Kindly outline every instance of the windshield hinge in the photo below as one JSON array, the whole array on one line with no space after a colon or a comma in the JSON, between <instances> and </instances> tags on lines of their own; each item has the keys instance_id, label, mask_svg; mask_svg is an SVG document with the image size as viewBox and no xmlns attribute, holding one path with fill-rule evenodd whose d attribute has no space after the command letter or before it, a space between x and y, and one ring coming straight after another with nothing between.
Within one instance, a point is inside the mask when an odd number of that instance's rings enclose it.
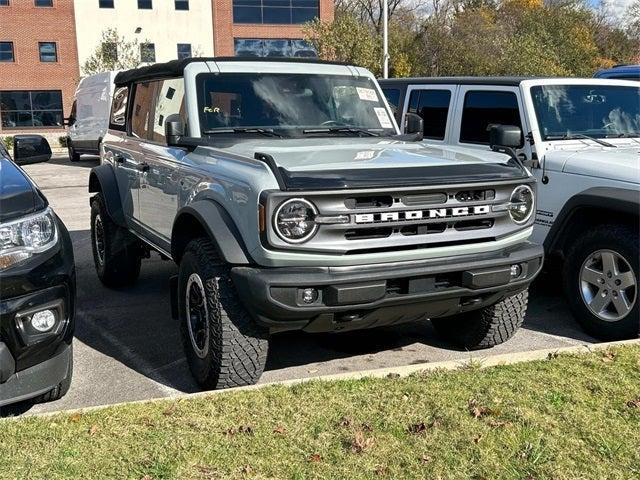
<instances>
[{"instance_id":1,"label":"windshield hinge","mask_svg":"<svg viewBox=\"0 0 640 480\"><path fill-rule=\"evenodd\" d=\"M528 133L525 137L525 138L530 145L534 145L535 143L534 138L532 132L528 132Z\"/></svg>"}]
</instances>

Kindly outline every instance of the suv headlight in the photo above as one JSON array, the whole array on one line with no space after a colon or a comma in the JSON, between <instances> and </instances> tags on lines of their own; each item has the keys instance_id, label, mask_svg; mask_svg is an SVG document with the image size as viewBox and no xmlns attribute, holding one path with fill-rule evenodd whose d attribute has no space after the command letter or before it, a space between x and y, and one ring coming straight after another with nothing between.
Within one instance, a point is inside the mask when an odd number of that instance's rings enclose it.
<instances>
[{"instance_id":1,"label":"suv headlight","mask_svg":"<svg viewBox=\"0 0 640 480\"><path fill-rule=\"evenodd\" d=\"M284 201L277 209L274 216L274 225L276 233L285 241L291 243L302 243L306 241L314 235L318 226L314 219L318 212L315 206L309 201L299 198Z\"/></svg>"},{"instance_id":2,"label":"suv headlight","mask_svg":"<svg viewBox=\"0 0 640 480\"><path fill-rule=\"evenodd\" d=\"M518 185L513 191L510 198L509 213L513 221L518 224L524 224L529 220L533 212L534 206L534 194L532 189L527 185Z\"/></svg>"},{"instance_id":3,"label":"suv headlight","mask_svg":"<svg viewBox=\"0 0 640 480\"><path fill-rule=\"evenodd\" d=\"M4 270L31 257L35 254L43 252L53 247L57 242L57 232L55 219L51 210L48 208L40 213L9 222L0 224L0 271Z\"/></svg>"}]
</instances>

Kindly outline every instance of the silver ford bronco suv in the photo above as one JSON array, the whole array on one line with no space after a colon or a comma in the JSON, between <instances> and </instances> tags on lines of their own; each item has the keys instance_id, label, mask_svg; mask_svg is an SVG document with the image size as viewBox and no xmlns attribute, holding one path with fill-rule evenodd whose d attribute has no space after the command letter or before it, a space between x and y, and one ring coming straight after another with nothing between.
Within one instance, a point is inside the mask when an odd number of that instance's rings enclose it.
<instances>
[{"instance_id":1,"label":"silver ford bronco suv","mask_svg":"<svg viewBox=\"0 0 640 480\"><path fill-rule=\"evenodd\" d=\"M101 164L90 173L92 247L98 275L105 285L118 288L137 280L142 260L153 250L177 263L180 273L169 281L174 315L179 321L188 363L197 382L206 389L255 384L264 369L270 334L295 329L311 332L338 332L430 318L439 333L464 349L491 347L509 339L522 323L527 309L528 286L542 266L543 247L530 243L535 207L535 180L510 149L520 141L520 133L503 127L492 130L493 143L508 154L422 144L422 118L407 114L402 134L372 73L355 66L308 60L275 60L231 58L191 58L122 72L117 75L109 129L101 145Z\"/></svg>"}]
</instances>

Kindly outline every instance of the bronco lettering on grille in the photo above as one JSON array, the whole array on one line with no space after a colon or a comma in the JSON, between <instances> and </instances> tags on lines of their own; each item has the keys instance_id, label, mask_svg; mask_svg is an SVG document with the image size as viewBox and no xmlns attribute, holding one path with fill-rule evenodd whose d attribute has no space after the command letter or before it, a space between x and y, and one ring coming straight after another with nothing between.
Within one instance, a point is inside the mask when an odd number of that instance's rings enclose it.
<instances>
[{"instance_id":1,"label":"bronco lettering on grille","mask_svg":"<svg viewBox=\"0 0 640 480\"><path fill-rule=\"evenodd\" d=\"M355 214L355 223L370 223L395 222L415 220L458 217L476 215L482 215L490 212L490 205L479 205L481 206L463 207L440 208L421 210L400 211L375 213Z\"/></svg>"}]
</instances>

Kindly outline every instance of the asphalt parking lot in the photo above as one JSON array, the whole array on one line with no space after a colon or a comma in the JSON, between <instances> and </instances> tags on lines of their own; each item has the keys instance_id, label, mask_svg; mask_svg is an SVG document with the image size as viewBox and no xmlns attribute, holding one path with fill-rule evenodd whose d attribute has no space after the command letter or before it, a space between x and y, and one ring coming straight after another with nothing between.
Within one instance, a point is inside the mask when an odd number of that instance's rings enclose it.
<instances>
[{"instance_id":1,"label":"asphalt parking lot","mask_svg":"<svg viewBox=\"0 0 640 480\"><path fill-rule=\"evenodd\" d=\"M178 327L171 318L168 291L168 279L176 270L175 264L155 256L144 262L140 278L134 287L118 291L103 287L95 274L90 246L88 177L90 168L100 163L97 158L83 157L81 162L72 164L65 158L55 158L47 163L25 166L26 170L40 187L70 231L74 245L78 285L77 324L75 344L74 378L70 392L61 401L33 406L23 405L21 411L32 413L107 404L167 396L182 392L193 392L198 390L190 375L183 352ZM493 354L561 347L596 342L583 333L569 312L555 282L548 277L542 277L534 287L525 326L509 342L493 349L471 353L457 350L438 339L428 321L391 328L337 335L316 335L300 333L290 333L274 336L265 373L262 382L453 359L482 358Z\"/></svg>"}]
</instances>

